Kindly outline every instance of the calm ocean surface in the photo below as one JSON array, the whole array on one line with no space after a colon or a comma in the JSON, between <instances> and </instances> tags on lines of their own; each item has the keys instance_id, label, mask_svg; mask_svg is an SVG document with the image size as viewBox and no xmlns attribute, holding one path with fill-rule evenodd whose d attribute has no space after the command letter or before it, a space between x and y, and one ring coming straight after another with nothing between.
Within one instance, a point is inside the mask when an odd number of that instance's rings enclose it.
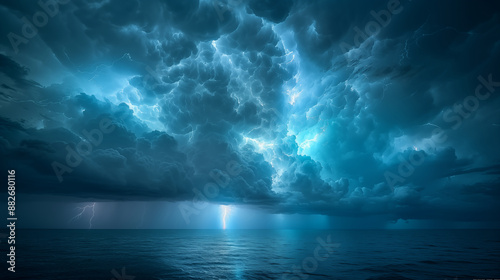
<instances>
[{"instance_id":1,"label":"calm ocean surface","mask_svg":"<svg viewBox=\"0 0 500 280\"><path fill-rule=\"evenodd\" d=\"M5 254L7 244L2 240L2 263L1 279L62 279L66 280L77 279L137 280L148 279L374 279L500 279L500 231L496 230L302 230L85 230L18 230L16 241L16 273L8 272Z\"/></svg>"}]
</instances>

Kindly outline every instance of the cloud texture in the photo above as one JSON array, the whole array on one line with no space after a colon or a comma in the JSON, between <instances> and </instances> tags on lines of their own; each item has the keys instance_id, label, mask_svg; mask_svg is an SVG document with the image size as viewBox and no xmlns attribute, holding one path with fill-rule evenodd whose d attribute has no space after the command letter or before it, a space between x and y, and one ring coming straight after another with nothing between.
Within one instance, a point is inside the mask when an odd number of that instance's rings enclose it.
<instances>
[{"instance_id":1,"label":"cloud texture","mask_svg":"<svg viewBox=\"0 0 500 280\"><path fill-rule=\"evenodd\" d=\"M494 220L499 210L500 138L500 70L500 12L498 2L442 1L272 1L139 1L60 1L57 7L38 4L34 1L13 1L1 4L0 73L0 149L3 169L18 169L22 192L107 200L190 200L222 171L230 180L210 202L255 205L276 213L324 214L335 216L358 216L385 215L391 219ZM241 170L233 176L228 174L228 163L238 162ZM106 132L100 127L102 120L112 120L112 132ZM30 26L37 29L35 37L27 38ZM41 24L40 10L47 15L46 24Z\"/></svg>"}]
</instances>

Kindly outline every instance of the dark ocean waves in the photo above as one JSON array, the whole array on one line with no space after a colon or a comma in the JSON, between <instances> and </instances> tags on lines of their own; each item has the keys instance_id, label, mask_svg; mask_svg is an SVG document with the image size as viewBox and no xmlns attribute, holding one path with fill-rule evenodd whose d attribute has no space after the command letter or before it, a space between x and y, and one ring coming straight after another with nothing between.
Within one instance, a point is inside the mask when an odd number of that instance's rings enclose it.
<instances>
[{"instance_id":1,"label":"dark ocean waves","mask_svg":"<svg viewBox=\"0 0 500 280\"><path fill-rule=\"evenodd\" d=\"M293 280L319 279L500 279L500 230L382 230L336 231L272 230L57 230L19 230L16 247L16 273L7 272L7 264L0 274L3 279L108 279L122 280L161 279L287 279Z\"/></svg>"}]
</instances>

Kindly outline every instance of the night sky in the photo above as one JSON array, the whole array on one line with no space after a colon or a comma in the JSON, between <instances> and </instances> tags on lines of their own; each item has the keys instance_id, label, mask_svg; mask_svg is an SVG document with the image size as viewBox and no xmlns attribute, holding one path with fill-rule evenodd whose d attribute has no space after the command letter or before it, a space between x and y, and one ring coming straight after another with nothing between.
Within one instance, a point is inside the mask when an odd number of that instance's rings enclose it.
<instances>
[{"instance_id":1,"label":"night sky","mask_svg":"<svg viewBox=\"0 0 500 280\"><path fill-rule=\"evenodd\" d=\"M500 227L500 111L500 1L294 1L290 0L76 1L64 0L55 5L53 1L3 1L0 5L0 142L1 172L16 169L16 206L21 228L222 228L226 214L226 228L465 228Z\"/></svg>"}]
</instances>

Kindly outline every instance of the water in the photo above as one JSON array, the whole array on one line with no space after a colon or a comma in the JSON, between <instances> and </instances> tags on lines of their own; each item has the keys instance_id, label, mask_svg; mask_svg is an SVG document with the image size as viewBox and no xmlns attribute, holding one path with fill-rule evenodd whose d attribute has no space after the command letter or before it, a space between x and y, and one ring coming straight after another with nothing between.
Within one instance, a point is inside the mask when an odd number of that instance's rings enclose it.
<instances>
[{"instance_id":1,"label":"water","mask_svg":"<svg viewBox=\"0 0 500 280\"><path fill-rule=\"evenodd\" d=\"M2 241L2 263L1 279L65 279L113 279L118 280L169 279L350 279L500 279L500 230L372 230L344 231L264 230L49 230L17 230L16 249L16 273L8 272L5 257L6 244ZM330 241L325 248L332 250L330 256L317 240L327 241L330 234ZM293 274L293 266L298 270Z\"/></svg>"}]
</instances>

